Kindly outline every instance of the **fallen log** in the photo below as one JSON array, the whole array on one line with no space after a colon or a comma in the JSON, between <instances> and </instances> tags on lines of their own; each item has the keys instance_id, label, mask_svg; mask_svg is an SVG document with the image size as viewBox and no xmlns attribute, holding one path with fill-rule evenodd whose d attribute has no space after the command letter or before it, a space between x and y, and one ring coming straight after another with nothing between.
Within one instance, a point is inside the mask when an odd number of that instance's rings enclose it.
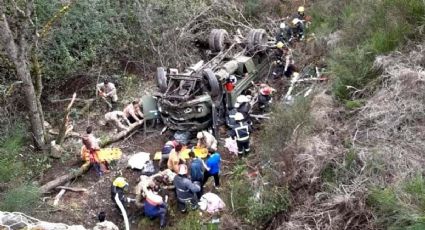
<instances>
[{"instance_id":1,"label":"fallen log","mask_svg":"<svg viewBox=\"0 0 425 230\"><path fill-rule=\"evenodd\" d=\"M143 123L143 119L139 121L130 125L127 129L120 132L115 135L104 141L100 144L100 147L103 148L111 144L116 142L129 135L135 130L139 128Z\"/></svg>"},{"instance_id":2,"label":"fallen log","mask_svg":"<svg viewBox=\"0 0 425 230\"><path fill-rule=\"evenodd\" d=\"M60 191L55 197L53 204L53 206L57 206L58 205L61 198L65 193L66 191L65 189L61 189ZM66 185L68 186L70 183L71 182L67 182Z\"/></svg>"},{"instance_id":3,"label":"fallen log","mask_svg":"<svg viewBox=\"0 0 425 230\"><path fill-rule=\"evenodd\" d=\"M72 191L75 192L86 192L89 191L85 188L74 187L62 186L58 186L57 188L59 189Z\"/></svg>"},{"instance_id":4,"label":"fallen log","mask_svg":"<svg viewBox=\"0 0 425 230\"><path fill-rule=\"evenodd\" d=\"M83 164L78 170L74 170L69 173L65 175L63 175L47 183L40 187L40 191L43 193L47 193L51 190L79 176L80 176L86 172L87 172L90 167L90 164Z\"/></svg>"}]
</instances>

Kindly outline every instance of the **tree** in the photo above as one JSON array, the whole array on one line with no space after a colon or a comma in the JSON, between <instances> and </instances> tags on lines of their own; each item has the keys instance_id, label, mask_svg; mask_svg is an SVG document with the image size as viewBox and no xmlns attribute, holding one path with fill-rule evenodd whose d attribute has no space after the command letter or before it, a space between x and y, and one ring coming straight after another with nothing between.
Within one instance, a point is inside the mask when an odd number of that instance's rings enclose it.
<instances>
[{"instance_id":1,"label":"tree","mask_svg":"<svg viewBox=\"0 0 425 230\"><path fill-rule=\"evenodd\" d=\"M17 77L23 82L23 91L31 127L32 135L36 148L40 149L45 146L44 122L42 106L39 100L39 96L41 93L41 88L37 94L31 77L31 65L30 60L32 47L31 46L36 43L37 36L33 22L31 18L34 10L34 1L32 0L23 1L7 0L0 0L0 44L2 45L7 57L11 60L15 68Z\"/></svg>"}]
</instances>

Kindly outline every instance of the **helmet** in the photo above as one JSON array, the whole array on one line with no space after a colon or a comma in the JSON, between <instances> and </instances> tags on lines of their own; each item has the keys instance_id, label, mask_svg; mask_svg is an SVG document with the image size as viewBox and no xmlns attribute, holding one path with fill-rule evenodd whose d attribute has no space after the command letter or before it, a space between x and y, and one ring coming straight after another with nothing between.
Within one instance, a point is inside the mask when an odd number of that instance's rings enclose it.
<instances>
[{"instance_id":1,"label":"helmet","mask_svg":"<svg viewBox=\"0 0 425 230\"><path fill-rule=\"evenodd\" d=\"M244 115L242 113L238 112L237 112L234 117L235 121L242 121L244 119Z\"/></svg>"},{"instance_id":2,"label":"helmet","mask_svg":"<svg viewBox=\"0 0 425 230\"><path fill-rule=\"evenodd\" d=\"M299 11L301 13L305 11L304 7L302 6L301 5L298 9L298 13Z\"/></svg>"},{"instance_id":3,"label":"helmet","mask_svg":"<svg viewBox=\"0 0 425 230\"><path fill-rule=\"evenodd\" d=\"M261 89L260 90L260 94L265 95L266 96L271 94L272 90L272 88L271 88L267 86Z\"/></svg>"},{"instance_id":4,"label":"helmet","mask_svg":"<svg viewBox=\"0 0 425 230\"><path fill-rule=\"evenodd\" d=\"M238 96L236 100L238 104L239 103L240 104L245 102L249 102L250 100L247 96L243 95L239 95L241 96Z\"/></svg>"},{"instance_id":5,"label":"helmet","mask_svg":"<svg viewBox=\"0 0 425 230\"><path fill-rule=\"evenodd\" d=\"M286 24L284 22L280 23L280 27L279 25L280 29L285 29L286 28Z\"/></svg>"},{"instance_id":6,"label":"helmet","mask_svg":"<svg viewBox=\"0 0 425 230\"><path fill-rule=\"evenodd\" d=\"M292 20L292 24L295 25L296 25L301 22L301 20L297 18L295 18Z\"/></svg>"},{"instance_id":7,"label":"helmet","mask_svg":"<svg viewBox=\"0 0 425 230\"><path fill-rule=\"evenodd\" d=\"M280 49L284 47L284 43L282 42L278 42L276 45L276 47Z\"/></svg>"},{"instance_id":8,"label":"helmet","mask_svg":"<svg viewBox=\"0 0 425 230\"><path fill-rule=\"evenodd\" d=\"M178 174L181 175L186 175L188 171L187 166L184 164L180 164L179 166L179 170Z\"/></svg>"},{"instance_id":9,"label":"helmet","mask_svg":"<svg viewBox=\"0 0 425 230\"><path fill-rule=\"evenodd\" d=\"M117 177L113 182L113 186L121 188L123 188L129 184L127 183L125 178L123 177Z\"/></svg>"},{"instance_id":10,"label":"helmet","mask_svg":"<svg viewBox=\"0 0 425 230\"><path fill-rule=\"evenodd\" d=\"M198 132L197 135L197 139L200 139L204 137L204 136L203 132Z\"/></svg>"}]
</instances>

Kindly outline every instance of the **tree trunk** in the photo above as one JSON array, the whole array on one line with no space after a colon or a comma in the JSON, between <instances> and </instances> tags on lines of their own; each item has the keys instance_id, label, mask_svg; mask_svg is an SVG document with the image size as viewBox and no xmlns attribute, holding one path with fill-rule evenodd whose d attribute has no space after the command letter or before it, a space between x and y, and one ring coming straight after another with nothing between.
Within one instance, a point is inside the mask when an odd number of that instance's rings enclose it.
<instances>
[{"instance_id":1,"label":"tree trunk","mask_svg":"<svg viewBox=\"0 0 425 230\"><path fill-rule=\"evenodd\" d=\"M33 140L37 149L42 149L45 145L43 111L36 94L34 86L31 77L29 65L29 61L28 36L25 36L31 34L29 26L33 7L33 1L28 1L25 13L21 10L15 9L17 13L23 21L18 20L12 33L12 31L7 17L4 11L5 7L4 1L0 0L0 41L6 52L7 56L14 64L18 78L23 82L23 91L30 121ZM37 39L35 36L33 39Z\"/></svg>"}]
</instances>

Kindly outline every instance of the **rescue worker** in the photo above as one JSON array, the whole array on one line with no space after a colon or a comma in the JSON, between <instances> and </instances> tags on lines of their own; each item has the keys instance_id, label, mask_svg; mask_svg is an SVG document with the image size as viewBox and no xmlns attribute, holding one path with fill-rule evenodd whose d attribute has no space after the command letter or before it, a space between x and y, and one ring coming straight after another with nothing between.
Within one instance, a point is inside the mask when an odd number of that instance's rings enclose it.
<instances>
[{"instance_id":1,"label":"rescue worker","mask_svg":"<svg viewBox=\"0 0 425 230\"><path fill-rule=\"evenodd\" d=\"M236 141L238 149L238 154L240 158L244 155L248 155L250 151L250 137L251 127L248 123L243 121L244 120L244 116L240 113L236 113L235 118L235 119L238 123L237 124L232 131L231 134L232 139L236 139Z\"/></svg>"},{"instance_id":2,"label":"rescue worker","mask_svg":"<svg viewBox=\"0 0 425 230\"><path fill-rule=\"evenodd\" d=\"M302 40L304 39L304 32L305 30L304 21L297 18L294 18L292 21L293 28L292 26L292 28L294 36L299 39Z\"/></svg>"},{"instance_id":3,"label":"rescue worker","mask_svg":"<svg viewBox=\"0 0 425 230\"><path fill-rule=\"evenodd\" d=\"M179 164L184 163L185 163L185 159L181 156L181 151L183 147L181 144L177 144L177 146L170 152L167 164L168 169L169 169L176 173L176 175L179 171Z\"/></svg>"},{"instance_id":4,"label":"rescue worker","mask_svg":"<svg viewBox=\"0 0 425 230\"><path fill-rule=\"evenodd\" d=\"M292 50L284 45L282 42L278 42L276 46L275 57L276 61L275 61L277 66L275 68L273 72L273 76L278 77L282 76L282 73L285 77L290 78L297 70L293 57Z\"/></svg>"},{"instance_id":5,"label":"rescue worker","mask_svg":"<svg viewBox=\"0 0 425 230\"><path fill-rule=\"evenodd\" d=\"M111 82L109 82L106 78L104 81L96 86L97 88L98 95L110 101L113 109L118 100L117 91L115 85Z\"/></svg>"},{"instance_id":6,"label":"rescue worker","mask_svg":"<svg viewBox=\"0 0 425 230\"><path fill-rule=\"evenodd\" d=\"M204 170L205 164L201 158L195 156L195 153L192 151L189 152L190 164L190 177L192 182L199 185L201 189L197 194L196 193L198 199L202 196L202 192L203 188L202 184L204 176Z\"/></svg>"},{"instance_id":7,"label":"rescue worker","mask_svg":"<svg viewBox=\"0 0 425 230\"><path fill-rule=\"evenodd\" d=\"M298 18L300 20L304 20L304 22L306 18L305 14L305 10L304 6L300 6L297 11L296 16L295 14L294 18Z\"/></svg>"},{"instance_id":8,"label":"rescue worker","mask_svg":"<svg viewBox=\"0 0 425 230\"><path fill-rule=\"evenodd\" d=\"M200 148L205 148L210 149L214 151L217 150L217 141L215 137L213 135L206 131L201 131L197 133L197 147Z\"/></svg>"},{"instance_id":9,"label":"rescue worker","mask_svg":"<svg viewBox=\"0 0 425 230\"><path fill-rule=\"evenodd\" d=\"M178 210L183 213L187 212L187 205L190 205L192 209L196 209L198 200L196 196L196 193L200 192L201 189L200 186L192 182L187 176L187 167L184 163L179 165L179 170L178 174L174 179L174 185L176 189L177 202Z\"/></svg>"},{"instance_id":10,"label":"rescue worker","mask_svg":"<svg viewBox=\"0 0 425 230\"><path fill-rule=\"evenodd\" d=\"M220 153L216 151L209 151L208 156L205 162L206 171L205 171L203 180L202 185L203 186L208 181L209 177L213 176L214 180L214 185L217 190L220 186L219 173L220 173L221 159Z\"/></svg>"},{"instance_id":11,"label":"rescue worker","mask_svg":"<svg viewBox=\"0 0 425 230\"><path fill-rule=\"evenodd\" d=\"M166 225L166 220L167 208L166 204L167 200L164 201L162 197L158 194L159 190L159 186L150 186L148 189L144 203L144 214L149 218L152 220L159 217L160 221L160 229L163 229Z\"/></svg>"},{"instance_id":12,"label":"rescue worker","mask_svg":"<svg viewBox=\"0 0 425 230\"><path fill-rule=\"evenodd\" d=\"M161 158L159 164L160 169L164 160L168 160L169 159L169 155L174 148L179 144L179 142L175 140L170 140L165 143L161 151Z\"/></svg>"},{"instance_id":13,"label":"rescue worker","mask_svg":"<svg viewBox=\"0 0 425 230\"><path fill-rule=\"evenodd\" d=\"M93 229L94 230L119 230L119 229L113 222L109 221L106 220L106 215L103 211L98 214L98 219L99 221Z\"/></svg>"},{"instance_id":14,"label":"rescue worker","mask_svg":"<svg viewBox=\"0 0 425 230\"><path fill-rule=\"evenodd\" d=\"M99 144L99 140L94 136L92 132L93 130L91 126L86 127L86 134L82 135L82 140L84 147L89 153L88 159L91 165L95 168L96 172L99 176L102 176L104 172L109 172L108 162L100 162L99 158L98 157L98 152L100 149ZM82 152L86 151L83 148Z\"/></svg>"},{"instance_id":15,"label":"rescue worker","mask_svg":"<svg viewBox=\"0 0 425 230\"><path fill-rule=\"evenodd\" d=\"M244 95L239 95L236 100L235 107L237 111L238 112L243 114L245 121L251 124L250 112L251 108L250 100L250 96Z\"/></svg>"},{"instance_id":16,"label":"rescue worker","mask_svg":"<svg viewBox=\"0 0 425 230\"><path fill-rule=\"evenodd\" d=\"M275 91L276 91L275 89L271 87L266 84L260 84L259 92L258 97L259 109L260 107L261 112L265 112L269 107L269 106L271 103L272 99L271 94Z\"/></svg>"},{"instance_id":17,"label":"rescue worker","mask_svg":"<svg viewBox=\"0 0 425 230\"><path fill-rule=\"evenodd\" d=\"M136 206L138 207L142 207L142 197L146 197L147 192L148 188L151 184L155 184L162 188L168 188L170 184L171 185L173 184L174 178L176 175L175 173L168 169L161 171L151 176L142 175L139 177L139 181L137 185L135 186L134 190L134 194L136 194L135 201Z\"/></svg>"},{"instance_id":18,"label":"rescue worker","mask_svg":"<svg viewBox=\"0 0 425 230\"><path fill-rule=\"evenodd\" d=\"M235 108L233 108L228 111L228 114L226 118L226 123L229 128L233 128L233 127L236 123L236 121L234 119L235 114L237 113L237 109Z\"/></svg>"},{"instance_id":19,"label":"rescue worker","mask_svg":"<svg viewBox=\"0 0 425 230\"><path fill-rule=\"evenodd\" d=\"M119 131L126 130L127 130L129 125L131 124L130 122L122 111L113 111L109 112L104 115L106 123L112 123ZM127 124L125 126L121 121L121 120L125 120L123 121Z\"/></svg>"},{"instance_id":20,"label":"rescue worker","mask_svg":"<svg viewBox=\"0 0 425 230\"><path fill-rule=\"evenodd\" d=\"M130 202L134 200L133 199L125 197L124 192L127 191L129 186L125 178L123 177L117 177L113 182L111 188L111 198L115 204L116 202L116 198L121 202L124 207L126 206L124 205Z\"/></svg>"},{"instance_id":21,"label":"rescue worker","mask_svg":"<svg viewBox=\"0 0 425 230\"><path fill-rule=\"evenodd\" d=\"M285 22L281 22L279 26L279 30L276 36L276 41L279 42L289 42L293 35L292 29L288 26L287 26Z\"/></svg>"},{"instance_id":22,"label":"rescue worker","mask_svg":"<svg viewBox=\"0 0 425 230\"><path fill-rule=\"evenodd\" d=\"M139 100L134 100L133 102L125 107L123 112L126 117L129 121L131 123L140 122L143 118L144 117L142 112L141 112Z\"/></svg>"}]
</instances>

